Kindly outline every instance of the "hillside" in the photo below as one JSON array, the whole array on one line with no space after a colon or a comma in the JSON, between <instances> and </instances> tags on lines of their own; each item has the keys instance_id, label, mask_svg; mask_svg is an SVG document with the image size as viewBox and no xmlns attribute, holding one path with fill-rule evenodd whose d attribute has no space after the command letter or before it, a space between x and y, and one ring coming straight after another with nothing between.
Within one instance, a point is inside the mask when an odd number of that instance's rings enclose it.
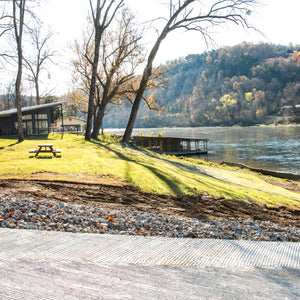
<instances>
[{"instance_id":1,"label":"hillside","mask_svg":"<svg viewBox=\"0 0 300 300\"><path fill-rule=\"evenodd\" d=\"M145 104L141 107L136 127L187 126L215 126L252 125L267 122L269 116L280 116L282 107L287 105L293 107L300 103L300 52L297 48L267 44L259 44L255 45L244 43L233 47L228 47L200 54L191 55L168 63L167 66L170 71L168 74L169 82L166 89L157 91L156 100L163 110L159 112L149 111ZM126 125L130 107L125 107L114 109L105 117L104 127L122 127ZM299 117L293 116L288 122L299 122Z\"/></svg>"}]
</instances>

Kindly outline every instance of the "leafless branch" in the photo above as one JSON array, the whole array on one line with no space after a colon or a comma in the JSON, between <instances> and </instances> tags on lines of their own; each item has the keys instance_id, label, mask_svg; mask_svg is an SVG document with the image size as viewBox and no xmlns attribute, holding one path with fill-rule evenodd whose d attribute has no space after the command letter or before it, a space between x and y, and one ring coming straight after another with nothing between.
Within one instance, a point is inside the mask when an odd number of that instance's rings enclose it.
<instances>
[{"instance_id":1,"label":"leafless branch","mask_svg":"<svg viewBox=\"0 0 300 300\"><path fill-rule=\"evenodd\" d=\"M97 5L95 10L92 4L92 0L90 0L90 5L93 23L94 25L94 32L95 36L94 43L94 53L90 83L90 89L89 98L88 111L86 131L85 137L88 141L91 138L92 120L94 113L94 103L96 92L96 86L98 66L100 53L100 45L103 33L109 26L112 22L120 8L124 5L124 0L109 0L108 2L105 0L97 0Z\"/></svg>"},{"instance_id":2,"label":"leafless branch","mask_svg":"<svg viewBox=\"0 0 300 300\"><path fill-rule=\"evenodd\" d=\"M220 25L224 23L229 22L248 28L252 28L252 26L248 24L248 17L258 0L215 0L209 8L207 8L207 1L204 3L199 0L170 0L169 5L169 9L170 15L154 44L149 54L146 65L143 72L132 108L128 123L123 137L122 142L127 143L129 142L137 115L140 103L144 96L147 86L147 84L151 76L153 63L162 42L170 32L178 29L193 30L200 32L206 42L212 38L208 31L209 27Z\"/></svg>"}]
</instances>

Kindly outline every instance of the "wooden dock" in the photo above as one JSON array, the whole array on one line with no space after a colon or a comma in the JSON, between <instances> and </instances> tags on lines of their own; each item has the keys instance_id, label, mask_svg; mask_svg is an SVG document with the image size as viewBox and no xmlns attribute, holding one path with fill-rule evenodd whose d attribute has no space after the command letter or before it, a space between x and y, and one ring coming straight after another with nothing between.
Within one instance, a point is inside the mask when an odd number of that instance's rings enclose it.
<instances>
[{"instance_id":1,"label":"wooden dock","mask_svg":"<svg viewBox=\"0 0 300 300\"><path fill-rule=\"evenodd\" d=\"M140 136L133 136L132 139L134 143L138 146L160 153L162 153L179 156L197 155L208 154L207 144L210 139L196 139L186 138L164 137Z\"/></svg>"}]
</instances>

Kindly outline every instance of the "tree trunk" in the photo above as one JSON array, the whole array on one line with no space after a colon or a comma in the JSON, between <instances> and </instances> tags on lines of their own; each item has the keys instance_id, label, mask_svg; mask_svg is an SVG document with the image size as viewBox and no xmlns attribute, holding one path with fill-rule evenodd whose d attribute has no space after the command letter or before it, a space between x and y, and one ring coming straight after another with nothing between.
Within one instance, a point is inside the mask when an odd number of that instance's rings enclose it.
<instances>
[{"instance_id":1,"label":"tree trunk","mask_svg":"<svg viewBox=\"0 0 300 300\"><path fill-rule=\"evenodd\" d=\"M13 12L14 28L18 54L18 69L15 87L15 96L17 112L18 139L21 143L24 139L22 124L21 100L21 91L22 71L23 60L22 45L22 38L24 21L25 7L26 0L21 1L19 8L19 16L18 18L16 12L17 8L16 7L17 5L15 0L13 2Z\"/></svg>"},{"instance_id":2,"label":"tree trunk","mask_svg":"<svg viewBox=\"0 0 300 300\"><path fill-rule=\"evenodd\" d=\"M138 91L137 92L132 108L129 120L128 121L126 129L122 139L122 143L128 143L131 137L133 129L136 119L140 103L143 97L145 91L147 87L147 84L152 73L152 65L155 57L159 49L161 43L166 36L168 32L168 26L166 26L157 40L149 55L146 67L145 67Z\"/></svg>"},{"instance_id":3,"label":"tree trunk","mask_svg":"<svg viewBox=\"0 0 300 300\"><path fill-rule=\"evenodd\" d=\"M20 89L22 76L22 60L21 60L18 67L18 72L16 81L15 94L16 102L17 114L18 138L19 142L22 142L24 140L22 124L22 117L21 106L22 108L21 101L21 93Z\"/></svg>"},{"instance_id":4,"label":"tree trunk","mask_svg":"<svg viewBox=\"0 0 300 300\"><path fill-rule=\"evenodd\" d=\"M147 83L151 75L152 70L152 66L149 66L145 68L142 79L133 104L131 111L130 117L128 121L126 129L122 139L122 143L128 143L131 137L133 129L137 115L140 103L147 86Z\"/></svg>"},{"instance_id":5,"label":"tree trunk","mask_svg":"<svg viewBox=\"0 0 300 300\"><path fill-rule=\"evenodd\" d=\"M35 80L36 97L36 105L40 105L40 98L39 87L39 83L38 76Z\"/></svg>"},{"instance_id":6,"label":"tree trunk","mask_svg":"<svg viewBox=\"0 0 300 300\"><path fill-rule=\"evenodd\" d=\"M97 73L99 58L100 46L102 31L101 32L101 27L97 27L96 29L95 38L95 44L94 59L92 67L92 72L90 88L89 99L88 109L87 124L85 136L86 141L91 139L92 122L94 111L94 102L96 91L96 85Z\"/></svg>"},{"instance_id":7,"label":"tree trunk","mask_svg":"<svg viewBox=\"0 0 300 300\"><path fill-rule=\"evenodd\" d=\"M98 137L100 130L101 127L103 122L103 117L104 117L107 104L108 104L107 101L102 101L98 110L96 118L95 125L91 136L94 140L95 139Z\"/></svg>"},{"instance_id":8,"label":"tree trunk","mask_svg":"<svg viewBox=\"0 0 300 300\"><path fill-rule=\"evenodd\" d=\"M146 89L147 84L152 72L152 65L155 57L159 49L161 43L166 37L169 32L175 29L180 25L172 26L173 23L182 11L184 11L191 3L196 0L185 0L181 5L179 0L179 6L177 10L172 13L173 6L171 1L170 4L170 18L161 33L158 37L149 55L147 65L144 70L143 76L141 80L139 89L135 98L128 123L122 140L123 143L128 143L130 139L136 118L141 100Z\"/></svg>"},{"instance_id":9,"label":"tree trunk","mask_svg":"<svg viewBox=\"0 0 300 300\"><path fill-rule=\"evenodd\" d=\"M104 133L103 120L101 123L101 135L104 135Z\"/></svg>"},{"instance_id":10,"label":"tree trunk","mask_svg":"<svg viewBox=\"0 0 300 300\"><path fill-rule=\"evenodd\" d=\"M95 139L98 137L101 126L103 122L103 118L105 113L106 107L109 101L108 96L109 91L111 84L111 79L112 75L110 74L107 79L104 90L103 91L102 97L97 114L95 122L95 124L91 137ZM99 98L99 103L100 101L100 96Z\"/></svg>"},{"instance_id":11,"label":"tree trunk","mask_svg":"<svg viewBox=\"0 0 300 300\"><path fill-rule=\"evenodd\" d=\"M95 40L94 57L92 67L92 72L90 86L89 101L87 121L87 126L85 136L86 141L91 139L92 120L94 111L95 102L96 84L99 58L100 48L100 44L103 32L107 29L113 20L117 12L123 5L124 0L118 0L115 6L116 0L105 1L97 0L96 11L96 15L93 8L92 1L93 0L89 0L90 4L94 26L95 34ZM110 14L110 10L114 11Z\"/></svg>"}]
</instances>

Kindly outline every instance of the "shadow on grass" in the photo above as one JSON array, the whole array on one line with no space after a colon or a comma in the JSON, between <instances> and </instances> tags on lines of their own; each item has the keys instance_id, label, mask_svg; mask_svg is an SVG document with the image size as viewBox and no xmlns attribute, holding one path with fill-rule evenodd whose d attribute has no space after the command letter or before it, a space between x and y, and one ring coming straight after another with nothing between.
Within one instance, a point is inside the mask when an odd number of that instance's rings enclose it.
<instances>
[{"instance_id":1,"label":"shadow on grass","mask_svg":"<svg viewBox=\"0 0 300 300\"><path fill-rule=\"evenodd\" d=\"M54 137L51 137L51 135L53 136L53 134L48 134L46 135L38 135L28 136L24 139L29 140L58 140L58 138ZM62 140L64 136L64 134L58 134L62 136L61 137L60 139Z\"/></svg>"},{"instance_id":2,"label":"shadow on grass","mask_svg":"<svg viewBox=\"0 0 300 300\"><path fill-rule=\"evenodd\" d=\"M193 179L195 178L191 175L193 174L202 175L207 177L213 179L220 181L220 178L214 176L202 170L196 165L191 164L191 165L186 164L176 161L176 162L166 158L161 154L158 155L160 155L159 157L150 151L147 150L134 147L132 148L134 148L148 156L154 158L158 159L176 167L184 172L186 172L190 173L190 176L187 175L185 176L191 179ZM205 183L201 182L203 185L207 185Z\"/></svg>"},{"instance_id":3,"label":"shadow on grass","mask_svg":"<svg viewBox=\"0 0 300 300\"><path fill-rule=\"evenodd\" d=\"M5 146L0 147L0 151L1 150L7 147L11 147L15 145L22 143L18 141L15 142ZM3 139L5 138L0 138L0 140Z\"/></svg>"},{"instance_id":4,"label":"shadow on grass","mask_svg":"<svg viewBox=\"0 0 300 300\"><path fill-rule=\"evenodd\" d=\"M32 158L39 159L52 159L61 158L61 155L57 155L56 157L52 156L38 156L36 157L35 155L31 155L27 158L31 158L34 159Z\"/></svg>"},{"instance_id":5,"label":"shadow on grass","mask_svg":"<svg viewBox=\"0 0 300 300\"><path fill-rule=\"evenodd\" d=\"M183 163L177 161L173 161L160 155L159 157L153 153L146 151L128 145L118 144L125 148L141 151L145 155L166 163L177 168L181 171L185 172L184 176L188 179L193 180L195 184L199 183L199 186L202 186L201 190L207 191L211 194L216 194L231 198L239 199L250 198L245 194L239 195L234 191L239 185L224 181L224 180L208 173L204 170L192 165ZM111 144L105 144L98 140L92 140L91 143L98 147L101 147L116 154L122 161L132 162L146 169L168 186L170 191L175 195L187 194L187 190L197 194L196 190L187 185L183 182L179 181L175 176L163 171L158 167L153 166L148 163L140 162L127 156L124 152L118 151L109 146ZM127 166L127 180L131 181L129 163ZM201 175L206 177L204 178L195 178L195 175ZM180 176L180 173L176 173Z\"/></svg>"},{"instance_id":6,"label":"shadow on grass","mask_svg":"<svg viewBox=\"0 0 300 300\"><path fill-rule=\"evenodd\" d=\"M0 147L0 150L2 150L7 147L11 147L19 143L13 143L15 144L11 144L6 146Z\"/></svg>"},{"instance_id":7,"label":"shadow on grass","mask_svg":"<svg viewBox=\"0 0 300 300\"><path fill-rule=\"evenodd\" d=\"M44 156L42 157L36 157L36 159L54 159L61 158L61 156L55 156L57 157L50 156L46 156L48 157Z\"/></svg>"},{"instance_id":8,"label":"shadow on grass","mask_svg":"<svg viewBox=\"0 0 300 300\"><path fill-rule=\"evenodd\" d=\"M149 171L160 180L165 183L174 194L183 194L184 192L179 186L181 182L180 182L175 178L169 174L167 174L159 169L157 168L144 163L141 163L137 161L130 158L123 153L119 151L117 151L108 145L102 144L100 141L96 140L91 140L90 142L95 144L106 149L106 150L110 151L114 153L122 160L126 162L132 162L148 170ZM126 178L127 180L131 181L130 171L130 167L127 163ZM128 148L128 146L122 145L123 148ZM158 159L157 156L156 159Z\"/></svg>"},{"instance_id":9,"label":"shadow on grass","mask_svg":"<svg viewBox=\"0 0 300 300\"><path fill-rule=\"evenodd\" d=\"M45 135L38 135L26 136L24 137L24 141L28 140L31 141L40 141L53 140L57 140L57 138L51 138L49 133ZM0 141L3 140L16 140L18 141L16 141L8 145L0 147L0 151L1 150L7 147L11 147L18 144L22 143L23 142L19 142L17 136L2 136L1 138L0 136ZM61 140L62 140L64 135L62 133L61 136Z\"/></svg>"}]
</instances>

